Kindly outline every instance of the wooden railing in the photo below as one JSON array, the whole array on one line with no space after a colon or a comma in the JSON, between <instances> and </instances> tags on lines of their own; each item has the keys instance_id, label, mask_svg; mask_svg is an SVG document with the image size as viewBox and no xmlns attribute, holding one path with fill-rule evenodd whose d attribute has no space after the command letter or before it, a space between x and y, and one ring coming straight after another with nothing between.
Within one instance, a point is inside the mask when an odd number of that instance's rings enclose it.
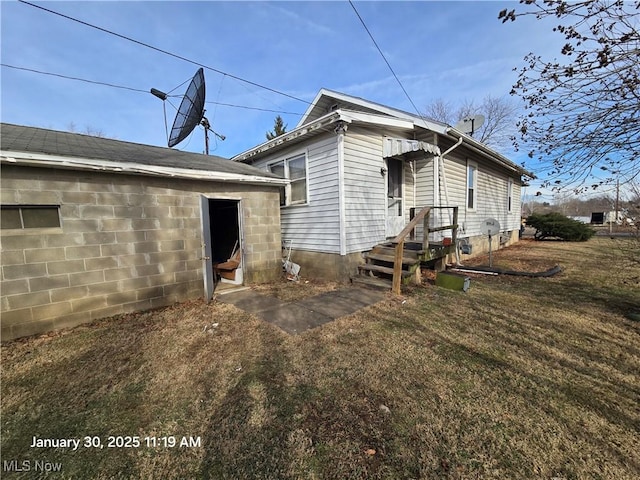
<instances>
[{"instance_id":1,"label":"wooden railing","mask_svg":"<svg viewBox=\"0 0 640 480\"><path fill-rule=\"evenodd\" d=\"M426 240L428 247L428 231L430 207L424 207L405 227L392 241L395 245L394 263L392 287L392 292L399 295L401 290L402 270L402 262L405 239L408 234L413 231L420 221L423 220L425 236L424 234L423 245Z\"/></svg>"},{"instance_id":2,"label":"wooden railing","mask_svg":"<svg viewBox=\"0 0 640 480\"><path fill-rule=\"evenodd\" d=\"M423 207L410 221L404 228L391 242L395 244L392 289L393 294L400 294L401 290L402 272L402 262L405 240L407 235L411 234L411 238L414 238L415 229L419 222L423 221L423 237L422 242L424 251L429 250L429 233L448 230L452 230L451 243L455 246L457 241L458 219L458 206L454 207ZM429 223L430 213L432 209L448 209L453 208L452 224L445 226L429 228Z\"/></svg>"}]
</instances>

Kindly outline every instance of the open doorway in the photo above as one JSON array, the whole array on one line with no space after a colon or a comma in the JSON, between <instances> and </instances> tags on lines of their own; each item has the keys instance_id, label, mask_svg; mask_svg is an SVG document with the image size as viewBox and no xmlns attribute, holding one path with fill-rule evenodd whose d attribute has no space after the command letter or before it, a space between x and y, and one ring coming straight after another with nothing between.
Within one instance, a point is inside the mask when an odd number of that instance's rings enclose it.
<instances>
[{"instance_id":1,"label":"open doorway","mask_svg":"<svg viewBox=\"0 0 640 480\"><path fill-rule=\"evenodd\" d=\"M244 277L242 256L243 252L240 200L207 198L203 196L201 200L201 206L203 241L204 254L203 259L203 270L205 293L205 298L208 302L212 298L214 290L217 290L243 284Z\"/></svg>"}]
</instances>

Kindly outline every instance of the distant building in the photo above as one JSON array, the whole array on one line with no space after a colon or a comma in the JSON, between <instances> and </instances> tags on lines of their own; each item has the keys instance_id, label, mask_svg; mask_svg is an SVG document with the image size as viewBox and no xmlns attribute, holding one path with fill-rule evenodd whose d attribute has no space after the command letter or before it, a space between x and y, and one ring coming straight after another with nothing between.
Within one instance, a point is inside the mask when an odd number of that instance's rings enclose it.
<instances>
[{"instance_id":1,"label":"distant building","mask_svg":"<svg viewBox=\"0 0 640 480\"><path fill-rule=\"evenodd\" d=\"M598 212L592 212L591 217L590 223L594 225L601 225L605 224L614 223L618 225L622 224L626 217L626 210L621 210L617 212L616 211Z\"/></svg>"},{"instance_id":2,"label":"distant building","mask_svg":"<svg viewBox=\"0 0 640 480\"><path fill-rule=\"evenodd\" d=\"M580 222L586 224L593 223L592 220L592 218L588 216L569 216L569 218Z\"/></svg>"}]
</instances>

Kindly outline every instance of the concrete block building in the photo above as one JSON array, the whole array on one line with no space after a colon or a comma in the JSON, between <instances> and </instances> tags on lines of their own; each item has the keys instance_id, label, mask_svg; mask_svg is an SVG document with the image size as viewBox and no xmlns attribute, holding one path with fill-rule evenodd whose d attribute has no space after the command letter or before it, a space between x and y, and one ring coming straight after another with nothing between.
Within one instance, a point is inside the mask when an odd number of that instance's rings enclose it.
<instances>
[{"instance_id":1,"label":"concrete block building","mask_svg":"<svg viewBox=\"0 0 640 480\"><path fill-rule=\"evenodd\" d=\"M0 279L1 337L5 340L77 325L121 313L158 307L198 296L210 299L219 280L214 277L215 265L239 251L240 264L227 283L264 282L277 279L281 271L280 190L287 182L270 173L221 158L71 133L5 124L0 124L1 200L1 263Z\"/></svg>"}]
</instances>

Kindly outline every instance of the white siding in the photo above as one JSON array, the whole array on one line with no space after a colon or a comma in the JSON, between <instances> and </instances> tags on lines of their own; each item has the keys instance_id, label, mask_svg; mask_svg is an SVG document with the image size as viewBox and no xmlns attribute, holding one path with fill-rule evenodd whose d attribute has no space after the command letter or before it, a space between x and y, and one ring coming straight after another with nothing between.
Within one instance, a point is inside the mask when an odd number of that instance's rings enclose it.
<instances>
[{"instance_id":1,"label":"white siding","mask_svg":"<svg viewBox=\"0 0 640 480\"><path fill-rule=\"evenodd\" d=\"M434 186L433 176L434 168L434 158L429 156L416 160L416 207L419 208L433 204L434 194L433 190Z\"/></svg>"},{"instance_id":2,"label":"white siding","mask_svg":"<svg viewBox=\"0 0 640 480\"><path fill-rule=\"evenodd\" d=\"M438 185L440 196L439 206L459 206L460 235L466 237L480 235L480 223L489 216L498 219L503 231L519 229L521 184L519 176L513 175L512 211L508 212L507 196L509 172L487 162L461 146L445 158L444 165L447 182L446 188L441 177L435 184L434 175L436 159L427 152L410 154L415 166L415 197L411 165L406 161L404 193L406 220L409 221L409 207L434 206L434 191ZM306 205L281 207L282 241L292 240L295 249L340 254L340 232L338 152L337 134L329 132L310 139L301 146L293 146L259 160L253 165L266 169L268 163L303 152L307 152L308 182L308 201ZM364 251L385 240L385 231L387 210L386 187L387 178L379 170L385 165L382 156L384 131L350 125L344 136L344 173L343 171L346 254ZM467 157L478 165L477 208L473 210L466 209L467 171ZM451 223L448 211L435 210L432 216L432 225ZM417 233L420 239L422 233L419 225Z\"/></svg>"},{"instance_id":3,"label":"white siding","mask_svg":"<svg viewBox=\"0 0 640 480\"><path fill-rule=\"evenodd\" d=\"M434 164L436 160L429 154L425 153L424 157L416 161L416 196L415 205L417 209L416 213L425 206L433 206L434 202ZM417 225L416 232L416 238L420 239L422 238L423 230L422 221Z\"/></svg>"},{"instance_id":4,"label":"white siding","mask_svg":"<svg viewBox=\"0 0 640 480\"><path fill-rule=\"evenodd\" d=\"M477 157L464 157L456 151L445 158L445 171L447 179L448 205L459 205L459 223L461 227L461 237L481 235L480 228L481 222L487 218L496 218L500 223L502 231L517 230L520 225L520 179L516 174L513 178L512 212L508 213L508 203L507 198L509 173L483 161ZM467 209L466 204L467 176L467 158L478 166L477 184L477 205L475 209ZM441 204L446 204L444 189L441 181Z\"/></svg>"},{"instance_id":5,"label":"white siding","mask_svg":"<svg viewBox=\"0 0 640 480\"><path fill-rule=\"evenodd\" d=\"M328 134L316 137L308 142L306 147L295 146L264 158L253 165L257 167L266 169L268 163L305 151L307 152L308 200L307 204L281 207L282 242L293 241L293 249L331 253L340 253L338 183L337 136L332 133Z\"/></svg>"},{"instance_id":6,"label":"white siding","mask_svg":"<svg viewBox=\"0 0 640 480\"><path fill-rule=\"evenodd\" d=\"M495 168L482 165L479 169L478 178L478 211L485 213L485 218L491 217L497 219L500 223L502 232L520 229L520 210L519 179L514 177L512 205L512 211L508 213L508 173Z\"/></svg>"},{"instance_id":7,"label":"white siding","mask_svg":"<svg viewBox=\"0 0 640 480\"><path fill-rule=\"evenodd\" d=\"M371 132L361 128L350 127L344 138L344 171L346 232L347 246L347 253L367 250L385 239L386 211L386 176L382 175L380 171L384 164L382 157L382 134Z\"/></svg>"}]
</instances>

